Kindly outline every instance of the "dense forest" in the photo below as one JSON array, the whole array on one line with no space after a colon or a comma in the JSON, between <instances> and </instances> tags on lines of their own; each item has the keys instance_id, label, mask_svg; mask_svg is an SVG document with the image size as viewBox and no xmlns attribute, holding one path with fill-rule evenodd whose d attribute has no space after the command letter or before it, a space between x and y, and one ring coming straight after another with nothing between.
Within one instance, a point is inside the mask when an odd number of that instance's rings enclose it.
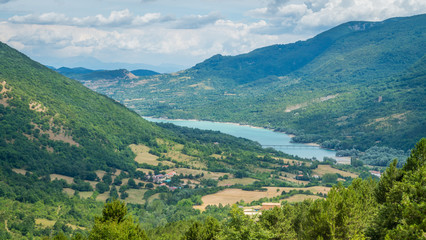
<instances>
[{"instance_id":1,"label":"dense forest","mask_svg":"<svg viewBox=\"0 0 426 240\"><path fill-rule=\"evenodd\" d=\"M426 133L425 89L425 66L426 14L410 17L389 19L382 22L351 22L343 24L322 33L311 39L290 44L269 46L236 56L226 56L216 55L189 69L176 73L145 77L127 82L106 83L101 80L84 80L86 85L119 101L143 116L148 116L233 122L270 128L297 135L293 140L297 142L316 142L327 148L342 150L354 148L363 152L372 146L387 147L407 151ZM395 137L396 132L402 137Z\"/></svg>"}]
</instances>

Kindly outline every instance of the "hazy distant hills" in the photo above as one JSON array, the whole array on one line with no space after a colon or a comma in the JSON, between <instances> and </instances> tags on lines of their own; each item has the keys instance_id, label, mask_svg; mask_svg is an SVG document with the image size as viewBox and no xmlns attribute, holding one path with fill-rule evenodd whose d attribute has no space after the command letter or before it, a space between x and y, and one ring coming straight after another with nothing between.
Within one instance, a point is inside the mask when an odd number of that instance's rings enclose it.
<instances>
[{"instance_id":1,"label":"hazy distant hills","mask_svg":"<svg viewBox=\"0 0 426 240\"><path fill-rule=\"evenodd\" d=\"M426 94L425 90L426 14L410 17L389 19L382 22L348 22L322 33L311 39L290 44L270 46L237 56L225 56L217 55L189 69L177 73L152 76L129 82L119 82L107 85L97 84L95 89L116 99L143 115L164 116L172 118L191 118L222 121L230 121L268 127L296 134L295 141L306 142L315 141L332 148L357 148L364 149L374 145L384 145L402 149L409 148L426 134Z\"/></svg>"},{"instance_id":2,"label":"hazy distant hills","mask_svg":"<svg viewBox=\"0 0 426 240\"><path fill-rule=\"evenodd\" d=\"M53 68L54 70L63 75L77 80L92 80L107 79L111 80L118 79L132 79L143 76L149 76L161 74L154 71L142 69L135 70L129 71L125 69L111 70L93 70L80 67L74 68L61 67L57 69Z\"/></svg>"}]
</instances>

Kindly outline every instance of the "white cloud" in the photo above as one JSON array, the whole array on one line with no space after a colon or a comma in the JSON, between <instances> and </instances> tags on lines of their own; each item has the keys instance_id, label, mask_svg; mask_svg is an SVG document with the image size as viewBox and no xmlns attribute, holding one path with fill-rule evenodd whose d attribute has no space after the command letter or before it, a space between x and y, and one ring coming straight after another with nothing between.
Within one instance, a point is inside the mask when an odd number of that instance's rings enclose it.
<instances>
[{"instance_id":1,"label":"white cloud","mask_svg":"<svg viewBox=\"0 0 426 240\"><path fill-rule=\"evenodd\" d=\"M298 32L329 28L348 21L360 20L373 21L383 20L388 18L400 16L405 16L423 13L426 9L426 1L422 0L328 0L272 0L267 7L255 9L248 12L248 15L257 18L263 19L269 23L269 28L262 31L270 34L274 32L278 33L298 31Z\"/></svg>"},{"instance_id":2,"label":"white cloud","mask_svg":"<svg viewBox=\"0 0 426 240\"><path fill-rule=\"evenodd\" d=\"M311 37L321 31L350 20L381 20L391 17L417 14L426 9L426 1L422 0L271 0L264 5L257 4L242 17L241 10L236 9L238 18L232 15L233 11L222 11L218 8L208 14L208 7L197 12L198 1L191 11L186 8L192 1L185 1L185 7L174 11L164 11L160 8L147 8L161 2L153 0L130 0L121 2L124 10L105 11L101 14L84 12L79 15L72 15L59 12L56 7L50 8L47 13L35 14L24 10L22 15L10 14L6 22L0 22L0 40L9 44L30 55L40 59L44 56L61 57L88 56L95 57L105 62L117 61L159 64L166 62L172 62L180 64L192 65L216 54L233 55L244 53L257 48L273 44L293 42ZM227 4L231 4L235 7L242 3L235 0L226 0ZM137 3L141 8L129 7L128 2ZM176 0L168 0L169 5ZM14 1L7 6L20 2ZM152 2L148 4L140 4L144 2ZM1 4L6 0L0 0Z\"/></svg>"},{"instance_id":3,"label":"white cloud","mask_svg":"<svg viewBox=\"0 0 426 240\"><path fill-rule=\"evenodd\" d=\"M112 11L108 17L106 17L100 14L94 16L90 16L79 18L75 17L71 18L63 14L51 12L52 13L36 14L30 14L22 16L13 16L8 19L9 22L19 24L33 24L56 25L78 26L85 27L123 27L127 28L144 26L144 25L161 23L163 27L181 29L197 29L209 24L213 24L222 17L217 13L211 13L207 15L195 15L185 16L178 18L171 16L164 16L160 13L147 13L143 15L135 15L127 9L119 11Z\"/></svg>"}]
</instances>

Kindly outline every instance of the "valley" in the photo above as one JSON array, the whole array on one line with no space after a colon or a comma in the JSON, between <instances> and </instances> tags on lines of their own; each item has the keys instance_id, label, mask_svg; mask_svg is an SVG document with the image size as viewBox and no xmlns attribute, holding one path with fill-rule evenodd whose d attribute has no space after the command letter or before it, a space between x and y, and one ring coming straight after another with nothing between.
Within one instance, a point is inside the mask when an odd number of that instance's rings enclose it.
<instances>
[{"instance_id":1,"label":"valley","mask_svg":"<svg viewBox=\"0 0 426 240\"><path fill-rule=\"evenodd\" d=\"M267 128L296 135L293 141L303 143L315 142L326 148L339 150L354 149L364 151L373 146L386 147L407 151L426 131L424 123L426 112L424 104L418 104L425 101L425 50L424 45L425 27L426 18L424 14L410 17L389 19L382 22L352 22L343 24L322 33L310 39L290 44L269 46L236 56L228 56L216 55L188 69L176 73L156 75L106 84L98 80L85 81L86 86L96 86L96 91L110 96L143 116L164 117L171 119L192 119L222 122L231 122ZM392 136L395 132L408 137L396 138Z\"/></svg>"},{"instance_id":2,"label":"valley","mask_svg":"<svg viewBox=\"0 0 426 240\"><path fill-rule=\"evenodd\" d=\"M426 138L425 47L426 27L424 15L390 19L380 22L347 22L305 41L264 47L242 55L230 56L216 55L186 70L167 75L147 70L93 70L85 68L49 68L31 59L14 48L0 42L0 239L282 239L422 239L425 235Z\"/></svg>"}]
</instances>

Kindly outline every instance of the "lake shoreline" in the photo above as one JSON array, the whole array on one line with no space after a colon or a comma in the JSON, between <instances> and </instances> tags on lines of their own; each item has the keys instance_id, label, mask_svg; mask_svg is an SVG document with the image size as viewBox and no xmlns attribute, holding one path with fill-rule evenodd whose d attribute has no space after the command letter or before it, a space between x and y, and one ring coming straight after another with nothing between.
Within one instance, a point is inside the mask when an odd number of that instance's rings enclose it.
<instances>
[{"instance_id":1,"label":"lake shoreline","mask_svg":"<svg viewBox=\"0 0 426 240\"><path fill-rule=\"evenodd\" d=\"M223 122L207 120L189 119L175 119L160 117L161 118L149 116L142 116L144 119L149 121L149 119L163 121L169 121L173 122L174 121L195 122L206 122L214 124L224 124L243 127L247 127L249 128L266 130L271 131L277 133L283 134L287 136L291 139L295 137L297 135L292 134L288 134L284 132L278 131L274 129L270 128L260 127L254 126L247 124L243 124L231 122ZM317 147L322 150L335 152L335 150L321 147L319 144L315 143L300 143L290 142L290 144L297 144L309 146L313 147ZM345 162L348 160L338 159L334 154L333 158L334 158L339 162L342 160ZM260 143L263 146L268 144L264 144ZM191 127L194 128L198 128L196 127ZM278 150L281 151L283 150Z\"/></svg>"}]
</instances>

